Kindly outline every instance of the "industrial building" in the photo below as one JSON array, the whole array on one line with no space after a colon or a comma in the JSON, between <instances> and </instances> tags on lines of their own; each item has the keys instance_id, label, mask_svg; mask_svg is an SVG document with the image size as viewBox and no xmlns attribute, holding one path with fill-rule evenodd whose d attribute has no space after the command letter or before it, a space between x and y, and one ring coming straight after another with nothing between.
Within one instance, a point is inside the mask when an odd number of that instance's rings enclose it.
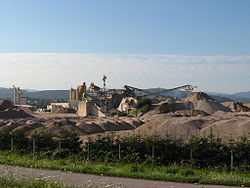
<instances>
[{"instance_id":1,"label":"industrial building","mask_svg":"<svg viewBox=\"0 0 250 188\"><path fill-rule=\"evenodd\" d=\"M54 112L59 109L62 108L69 108L69 103L52 103L49 105L47 105L47 110L48 110L53 113Z\"/></svg>"},{"instance_id":2,"label":"industrial building","mask_svg":"<svg viewBox=\"0 0 250 188\"><path fill-rule=\"evenodd\" d=\"M18 87L13 86L13 91L12 89L13 93L13 104L16 105L26 105L27 103L27 97L25 93Z\"/></svg>"}]
</instances>

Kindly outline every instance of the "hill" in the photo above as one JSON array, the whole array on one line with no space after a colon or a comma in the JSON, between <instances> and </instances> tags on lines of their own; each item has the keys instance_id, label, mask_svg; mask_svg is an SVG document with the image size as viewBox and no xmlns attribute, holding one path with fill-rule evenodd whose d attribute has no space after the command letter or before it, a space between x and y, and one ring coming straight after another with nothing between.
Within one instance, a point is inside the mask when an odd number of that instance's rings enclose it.
<instances>
[{"instance_id":1,"label":"hill","mask_svg":"<svg viewBox=\"0 0 250 188\"><path fill-rule=\"evenodd\" d=\"M207 93L219 102L230 102L234 101L239 102L250 102L250 91L246 92L240 92L232 94L217 93L213 92L209 92Z\"/></svg>"},{"instance_id":2,"label":"hill","mask_svg":"<svg viewBox=\"0 0 250 188\"><path fill-rule=\"evenodd\" d=\"M41 99L49 99L54 98L52 99L63 101L61 100L67 101L69 97L69 90L43 90L45 91L30 92L26 92L28 97L30 98Z\"/></svg>"},{"instance_id":3,"label":"hill","mask_svg":"<svg viewBox=\"0 0 250 188\"><path fill-rule=\"evenodd\" d=\"M39 91L27 89L23 91L27 94L28 98L39 99L49 99L53 98L56 100L64 101L68 100L69 94L69 90L45 90ZM217 102L231 102L235 101L240 102L250 102L250 91L246 91L248 92L239 92L232 94L218 93L212 92L208 92L208 94L214 98ZM171 91L164 94L162 95L174 97L183 98L187 97L189 94L188 92L180 90L174 90L176 91ZM12 94L12 89L10 88L6 88L0 87L0 98L4 99L9 98L11 98ZM152 92L160 92L166 90L163 88L150 88L145 90Z\"/></svg>"},{"instance_id":4,"label":"hill","mask_svg":"<svg viewBox=\"0 0 250 188\"><path fill-rule=\"evenodd\" d=\"M56 100L64 101L68 100L69 96L69 90L46 90L40 91L32 90L26 89L28 90L23 90L29 98L36 99L50 99L52 98ZM11 98L12 96L12 88L5 88L1 87L0 90L0 98L4 99Z\"/></svg>"},{"instance_id":5,"label":"hill","mask_svg":"<svg viewBox=\"0 0 250 188\"><path fill-rule=\"evenodd\" d=\"M11 98L12 93L12 89L8 88L6 88L0 87L0 98L4 99Z\"/></svg>"}]
</instances>

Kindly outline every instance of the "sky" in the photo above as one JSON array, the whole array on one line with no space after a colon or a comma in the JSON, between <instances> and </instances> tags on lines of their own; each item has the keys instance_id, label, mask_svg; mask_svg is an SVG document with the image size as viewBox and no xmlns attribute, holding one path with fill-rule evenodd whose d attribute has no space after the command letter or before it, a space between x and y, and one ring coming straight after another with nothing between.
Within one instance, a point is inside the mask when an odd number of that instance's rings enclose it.
<instances>
[{"instance_id":1,"label":"sky","mask_svg":"<svg viewBox=\"0 0 250 188\"><path fill-rule=\"evenodd\" d=\"M76 86L84 81L100 84L103 73L108 76L108 87L121 87L126 84L142 88L153 87L161 87L168 88L188 84L198 85L198 90L228 93L232 93L240 91L250 91L250 1L246 0L131 0L46 0L39 1L28 0L0 0L0 87L10 87L14 84L23 88L40 89L68 89Z\"/></svg>"}]
</instances>

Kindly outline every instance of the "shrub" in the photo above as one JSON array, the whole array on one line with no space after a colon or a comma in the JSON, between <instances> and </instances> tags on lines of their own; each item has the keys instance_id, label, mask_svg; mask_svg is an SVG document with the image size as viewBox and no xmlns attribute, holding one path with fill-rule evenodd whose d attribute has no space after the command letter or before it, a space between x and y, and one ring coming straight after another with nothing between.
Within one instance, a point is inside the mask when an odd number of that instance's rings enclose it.
<instances>
[{"instance_id":1,"label":"shrub","mask_svg":"<svg viewBox=\"0 0 250 188\"><path fill-rule=\"evenodd\" d=\"M157 109L158 112L161 113L166 113L170 112L169 107L167 103L162 103L164 104L159 105Z\"/></svg>"},{"instance_id":2,"label":"shrub","mask_svg":"<svg viewBox=\"0 0 250 188\"><path fill-rule=\"evenodd\" d=\"M70 153L69 149L64 149L58 148L60 149L57 149L50 154L50 156L52 159L63 158L69 157Z\"/></svg>"},{"instance_id":3,"label":"shrub","mask_svg":"<svg viewBox=\"0 0 250 188\"><path fill-rule=\"evenodd\" d=\"M28 138L26 138L24 132L22 131L15 131L10 133L12 140L13 138L13 142L14 150L15 150L22 153L26 150L28 149Z\"/></svg>"},{"instance_id":4,"label":"shrub","mask_svg":"<svg viewBox=\"0 0 250 188\"><path fill-rule=\"evenodd\" d=\"M31 152L33 148L33 143L35 146L35 151L38 152L42 152L54 150L56 147L56 143L53 139L51 134L47 132L43 132L39 133L34 133L29 141L29 147Z\"/></svg>"},{"instance_id":5,"label":"shrub","mask_svg":"<svg viewBox=\"0 0 250 188\"><path fill-rule=\"evenodd\" d=\"M144 99L138 100L137 104L136 105L136 109L139 109L147 105L150 106L151 106L152 102L151 99L146 98Z\"/></svg>"},{"instance_id":6,"label":"shrub","mask_svg":"<svg viewBox=\"0 0 250 188\"><path fill-rule=\"evenodd\" d=\"M62 131L60 135L58 141L58 145L60 145L60 148L67 150L69 151L67 152L73 153L77 153L81 151L81 146L80 148L81 142L79 141L79 137L75 134L67 131Z\"/></svg>"},{"instance_id":7,"label":"shrub","mask_svg":"<svg viewBox=\"0 0 250 188\"><path fill-rule=\"evenodd\" d=\"M132 110L130 114L133 115L137 115L139 113L144 113L150 110L152 103L151 99L145 98L146 99L139 100L136 105L135 107L137 107L133 110Z\"/></svg>"},{"instance_id":8,"label":"shrub","mask_svg":"<svg viewBox=\"0 0 250 188\"><path fill-rule=\"evenodd\" d=\"M5 129L1 131L0 132L0 150L10 150L11 148L11 136L9 131Z\"/></svg>"}]
</instances>

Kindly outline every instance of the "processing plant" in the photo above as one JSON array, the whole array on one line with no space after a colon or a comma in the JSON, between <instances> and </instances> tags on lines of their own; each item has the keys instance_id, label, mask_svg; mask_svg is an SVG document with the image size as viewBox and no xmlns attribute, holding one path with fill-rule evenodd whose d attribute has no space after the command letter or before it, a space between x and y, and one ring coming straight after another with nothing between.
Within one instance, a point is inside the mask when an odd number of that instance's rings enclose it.
<instances>
[{"instance_id":1,"label":"processing plant","mask_svg":"<svg viewBox=\"0 0 250 188\"><path fill-rule=\"evenodd\" d=\"M106 89L106 81L107 77L104 75L102 80L104 86L100 87L91 82L89 88L85 82L79 86L75 89L71 88L69 95L69 106L76 108L79 116L84 116L93 115L98 117L103 116L111 111L122 111L124 112L132 109L137 100L145 98L154 98L160 101L168 99L167 93L171 91L180 90L185 90L191 93L196 86L189 85L185 85L169 89L163 89L159 92L151 92L145 89L137 88L132 86L126 85L121 89Z\"/></svg>"}]
</instances>

